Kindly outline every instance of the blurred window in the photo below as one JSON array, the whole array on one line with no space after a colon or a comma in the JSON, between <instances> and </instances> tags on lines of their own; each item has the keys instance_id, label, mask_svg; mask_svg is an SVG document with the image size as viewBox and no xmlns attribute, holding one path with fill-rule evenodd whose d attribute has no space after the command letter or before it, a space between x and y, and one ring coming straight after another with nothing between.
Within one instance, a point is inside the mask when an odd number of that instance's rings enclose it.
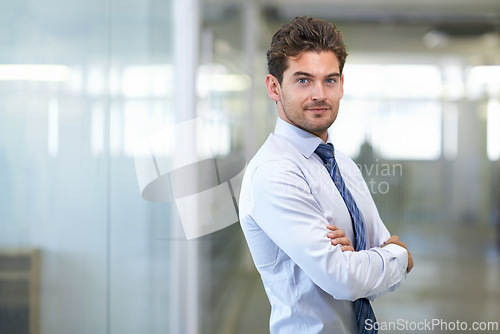
<instances>
[{"instance_id":1,"label":"blurred window","mask_svg":"<svg viewBox=\"0 0 500 334\"><path fill-rule=\"evenodd\" d=\"M371 145L378 156L387 159L430 160L437 159L441 155L442 127L442 106L440 99L442 92L442 81L439 67L432 65L390 65L372 64L368 65L354 64L346 66L344 72L345 76L344 97L340 111L339 119L332 129L332 135L343 151L354 157L358 155L360 146L365 142Z\"/></svg>"},{"instance_id":2,"label":"blurred window","mask_svg":"<svg viewBox=\"0 0 500 334\"><path fill-rule=\"evenodd\" d=\"M488 101L487 120L487 152L489 160L498 160L500 157L500 108L500 103L497 99L492 99Z\"/></svg>"}]
</instances>

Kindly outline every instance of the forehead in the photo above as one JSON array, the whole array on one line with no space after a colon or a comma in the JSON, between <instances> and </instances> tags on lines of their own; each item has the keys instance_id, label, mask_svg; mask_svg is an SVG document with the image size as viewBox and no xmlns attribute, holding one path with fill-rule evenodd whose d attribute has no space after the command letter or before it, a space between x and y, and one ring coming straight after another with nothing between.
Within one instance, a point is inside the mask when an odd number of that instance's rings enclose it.
<instances>
[{"instance_id":1,"label":"forehead","mask_svg":"<svg viewBox=\"0 0 500 334\"><path fill-rule=\"evenodd\" d=\"M284 76L290 76L297 72L304 72L312 74L322 75L326 74L339 73L339 63L337 57L333 51L322 51L318 52L312 51L306 51L295 57L291 57L287 59L287 68L284 72Z\"/></svg>"}]
</instances>

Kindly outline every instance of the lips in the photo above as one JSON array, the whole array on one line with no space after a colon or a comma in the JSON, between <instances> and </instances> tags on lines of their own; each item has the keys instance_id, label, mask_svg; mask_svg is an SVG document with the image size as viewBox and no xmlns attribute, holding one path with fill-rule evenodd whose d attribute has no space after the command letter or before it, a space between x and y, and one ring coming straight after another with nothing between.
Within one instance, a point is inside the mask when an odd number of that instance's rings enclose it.
<instances>
[{"instance_id":1,"label":"lips","mask_svg":"<svg viewBox=\"0 0 500 334\"><path fill-rule=\"evenodd\" d=\"M314 113L320 113L325 112L331 108L325 107L318 107L314 108L308 108L306 109Z\"/></svg>"},{"instance_id":2,"label":"lips","mask_svg":"<svg viewBox=\"0 0 500 334\"><path fill-rule=\"evenodd\" d=\"M314 104L304 106L306 110L317 111L323 111L331 109L331 105L328 104L324 102L318 102L316 103L312 103Z\"/></svg>"}]
</instances>

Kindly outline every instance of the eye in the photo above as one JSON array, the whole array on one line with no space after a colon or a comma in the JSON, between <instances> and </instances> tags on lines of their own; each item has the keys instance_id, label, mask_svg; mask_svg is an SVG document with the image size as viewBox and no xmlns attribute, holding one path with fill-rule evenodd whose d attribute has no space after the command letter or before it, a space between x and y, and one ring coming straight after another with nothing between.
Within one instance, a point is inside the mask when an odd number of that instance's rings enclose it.
<instances>
[{"instance_id":1,"label":"eye","mask_svg":"<svg viewBox=\"0 0 500 334\"><path fill-rule=\"evenodd\" d=\"M328 78L330 79L326 79L326 83L331 84L336 83L337 81L337 79L335 78Z\"/></svg>"},{"instance_id":2,"label":"eye","mask_svg":"<svg viewBox=\"0 0 500 334\"><path fill-rule=\"evenodd\" d=\"M306 78L299 78L297 82L303 84L307 83L309 80Z\"/></svg>"}]
</instances>

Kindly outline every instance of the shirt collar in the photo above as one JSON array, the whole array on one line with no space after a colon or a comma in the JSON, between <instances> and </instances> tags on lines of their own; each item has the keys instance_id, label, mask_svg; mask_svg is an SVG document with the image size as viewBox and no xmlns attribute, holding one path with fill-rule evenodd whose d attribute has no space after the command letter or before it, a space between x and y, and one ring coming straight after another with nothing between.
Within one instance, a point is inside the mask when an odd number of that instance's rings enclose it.
<instances>
[{"instance_id":1,"label":"shirt collar","mask_svg":"<svg viewBox=\"0 0 500 334\"><path fill-rule=\"evenodd\" d=\"M324 143L321 138L317 137L317 136L297 127L294 125L289 123L278 117L275 129L274 134L278 136L283 137L293 144L299 151L303 156L309 159L312 154L315 151L319 144ZM327 143L331 143L330 137L328 134Z\"/></svg>"}]
</instances>

